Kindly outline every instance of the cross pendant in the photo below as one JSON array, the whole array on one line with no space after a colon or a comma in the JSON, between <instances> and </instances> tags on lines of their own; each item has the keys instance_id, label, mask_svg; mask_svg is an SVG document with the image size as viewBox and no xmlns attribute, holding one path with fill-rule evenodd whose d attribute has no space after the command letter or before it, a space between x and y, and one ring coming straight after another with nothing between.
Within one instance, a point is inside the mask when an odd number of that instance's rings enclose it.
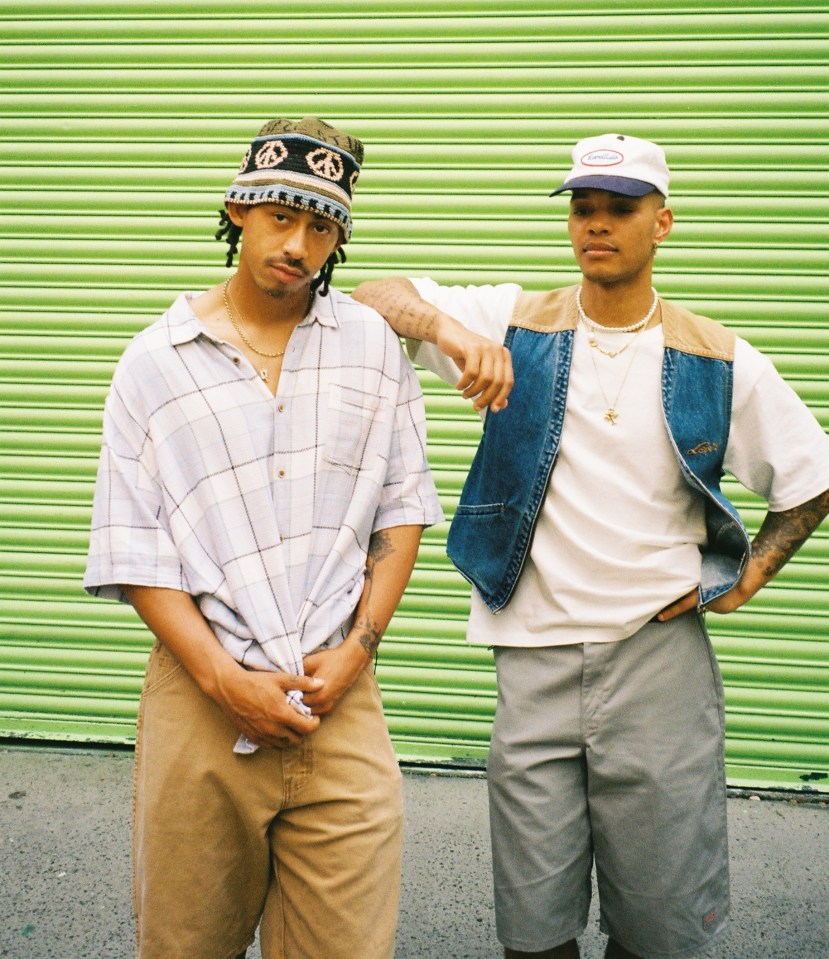
<instances>
[{"instance_id":1,"label":"cross pendant","mask_svg":"<svg viewBox=\"0 0 829 959\"><path fill-rule=\"evenodd\" d=\"M619 414L613 407L609 407L604 415L604 419L610 423L611 425L615 425L617 419Z\"/></svg>"}]
</instances>

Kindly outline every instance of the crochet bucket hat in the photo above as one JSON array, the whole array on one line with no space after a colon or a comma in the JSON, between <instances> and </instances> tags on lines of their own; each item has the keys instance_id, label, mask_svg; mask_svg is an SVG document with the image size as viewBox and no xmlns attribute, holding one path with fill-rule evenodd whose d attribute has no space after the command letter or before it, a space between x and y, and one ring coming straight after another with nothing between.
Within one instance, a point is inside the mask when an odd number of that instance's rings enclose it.
<instances>
[{"instance_id":1,"label":"crochet bucket hat","mask_svg":"<svg viewBox=\"0 0 829 959\"><path fill-rule=\"evenodd\" d=\"M246 205L278 203L314 212L331 220L341 227L346 241L351 237L351 203L353 191L360 172L364 151L361 141L314 117L306 117L297 122L281 118L266 123L253 140L241 164L237 175L225 193L225 202Z\"/></svg>"}]
</instances>

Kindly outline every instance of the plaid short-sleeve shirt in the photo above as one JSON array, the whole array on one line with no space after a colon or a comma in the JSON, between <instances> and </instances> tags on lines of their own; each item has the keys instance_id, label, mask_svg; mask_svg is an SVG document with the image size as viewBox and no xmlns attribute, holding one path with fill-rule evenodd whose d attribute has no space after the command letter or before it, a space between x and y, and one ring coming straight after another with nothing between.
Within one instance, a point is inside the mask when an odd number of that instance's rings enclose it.
<instances>
[{"instance_id":1,"label":"plaid short-sleeve shirt","mask_svg":"<svg viewBox=\"0 0 829 959\"><path fill-rule=\"evenodd\" d=\"M171 588L191 594L224 647L244 666L300 672L302 655L343 642L362 589L368 542L372 531L403 525L430 525L443 519L425 453L425 417L421 387L394 334L377 314L333 289L326 298L317 296L310 312L290 337L275 398L237 349L211 335L190 309L190 294L182 294L164 316L133 339L118 364L106 404L85 588L94 595L123 600L122 584Z\"/></svg>"}]
</instances>

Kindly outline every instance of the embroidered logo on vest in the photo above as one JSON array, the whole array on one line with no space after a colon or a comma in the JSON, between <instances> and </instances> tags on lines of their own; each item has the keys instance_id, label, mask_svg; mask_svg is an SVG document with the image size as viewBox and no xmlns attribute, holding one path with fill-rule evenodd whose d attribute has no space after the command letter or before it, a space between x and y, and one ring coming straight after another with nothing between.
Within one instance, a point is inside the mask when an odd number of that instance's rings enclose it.
<instances>
[{"instance_id":1,"label":"embroidered logo on vest","mask_svg":"<svg viewBox=\"0 0 829 959\"><path fill-rule=\"evenodd\" d=\"M686 451L687 455L698 455L715 452L718 448L718 444L714 444L707 442L702 442L693 448Z\"/></svg>"}]
</instances>

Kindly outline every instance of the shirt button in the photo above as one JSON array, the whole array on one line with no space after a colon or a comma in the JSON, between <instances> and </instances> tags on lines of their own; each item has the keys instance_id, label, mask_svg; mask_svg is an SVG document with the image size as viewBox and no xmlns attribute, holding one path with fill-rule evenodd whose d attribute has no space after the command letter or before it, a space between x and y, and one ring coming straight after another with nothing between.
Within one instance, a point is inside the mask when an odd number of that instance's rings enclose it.
<instances>
[{"instance_id":1,"label":"shirt button","mask_svg":"<svg viewBox=\"0 0 829 959\"><path fill-rule=\"evenodd\" d=\"M277 408L279 413L284 412L286 406L282 403L280 403Z\"/></svg>"},{"instance_id":2,"label":"shirt button","mask_svg":"<svg viewBox=\"0 0 829 959\"><path fill-rule=\"evenodd\" d=\"M238 366L240 362L240 358L236 356L234 356L233 359L233 363Z\"/></svg>"},{"instance_id":3,"label":"shirt button","mask_svg":"<svg viewBox=\"0 0 829 959\"><path fill-rule=\"evenodd\" d=\"M285 471L284 469L280 469L279 471L278 469L278 477L283 478L285 475Z\"/></svg>"}]
</instances>

